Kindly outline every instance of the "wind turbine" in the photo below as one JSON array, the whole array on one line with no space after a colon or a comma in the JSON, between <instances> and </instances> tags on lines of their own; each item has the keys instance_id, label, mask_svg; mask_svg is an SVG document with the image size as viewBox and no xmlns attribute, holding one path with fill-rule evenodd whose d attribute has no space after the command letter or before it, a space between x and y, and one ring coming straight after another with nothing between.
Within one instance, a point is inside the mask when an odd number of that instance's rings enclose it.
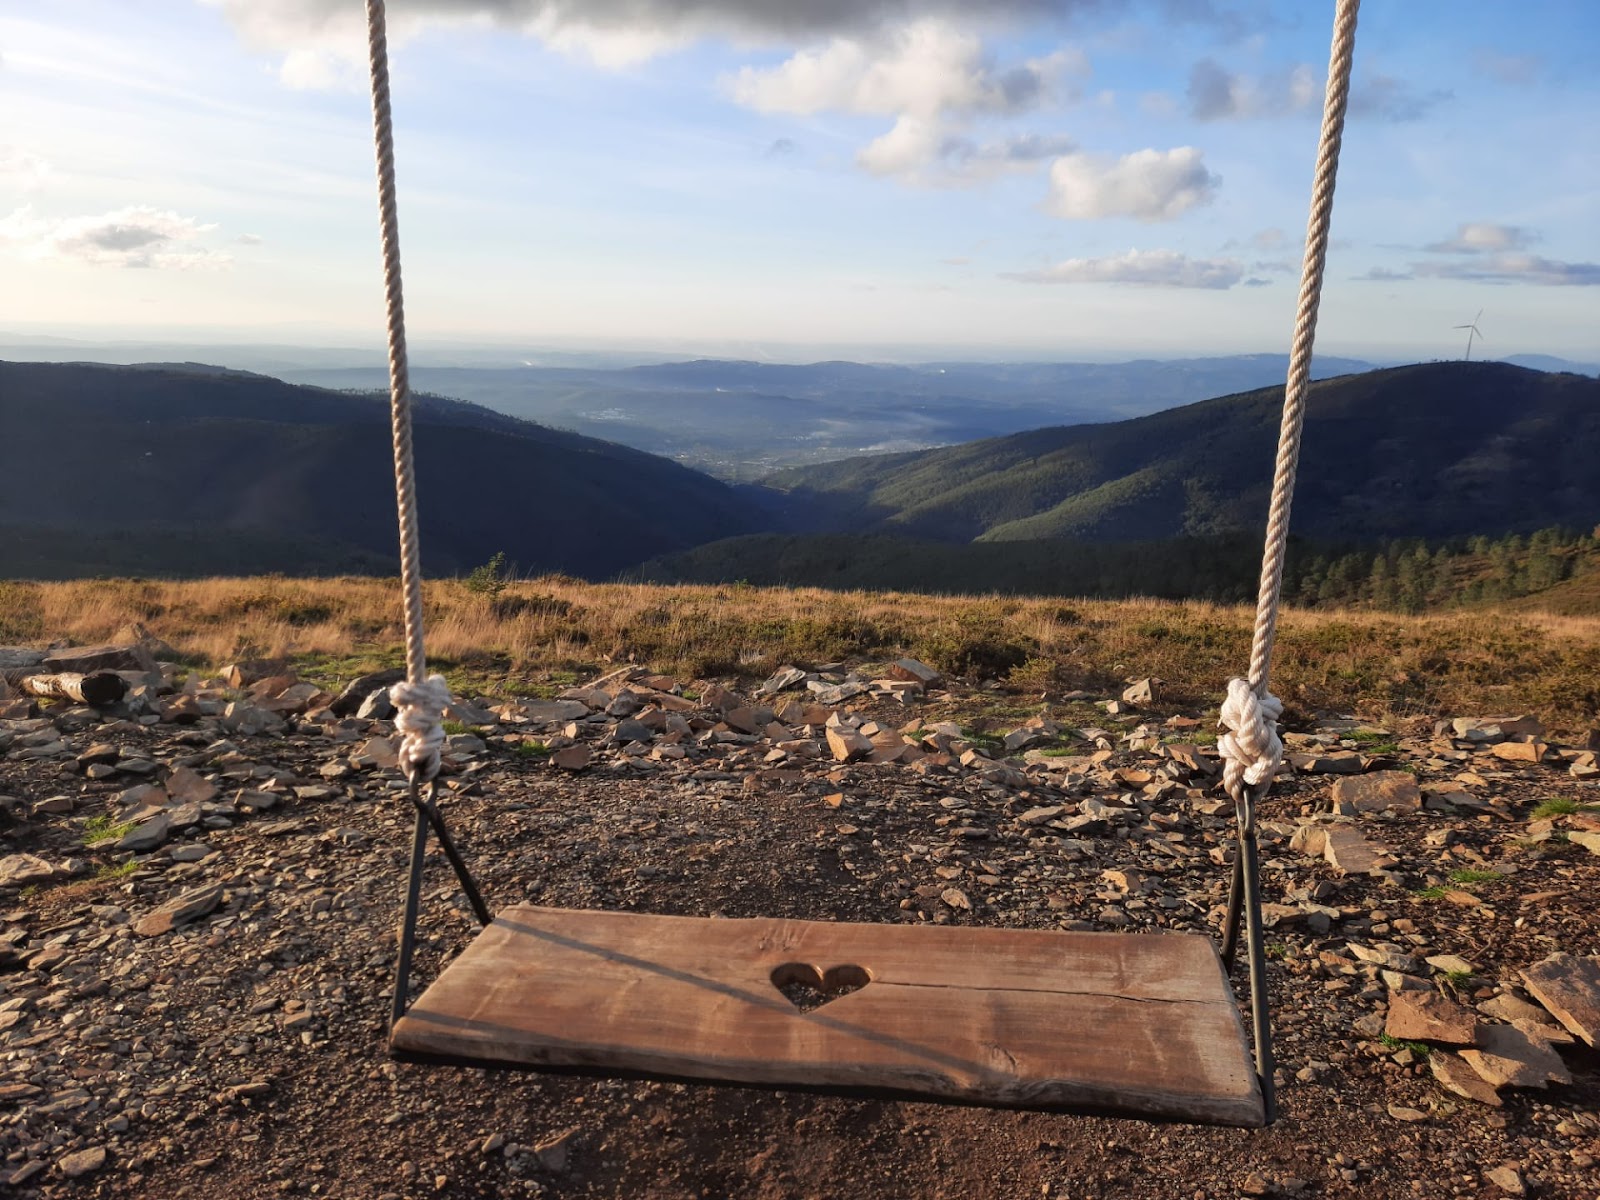
<instances>
[{"instance_id":1,"label":"wind turbine","mask_svg":"<svg viewBox=\"0 0 1600 1200\"><path fill-rule=\"evenodd\" d=\"M1464 329L1469 330L1465 359L1470 362L1471 349L1474 336L1482 340L1482 333L1478 330L1476 322L1481 317L1484 310L1480 310L1471 323L1452 327L1457 330Z\"/></svg>"}]
</instances>

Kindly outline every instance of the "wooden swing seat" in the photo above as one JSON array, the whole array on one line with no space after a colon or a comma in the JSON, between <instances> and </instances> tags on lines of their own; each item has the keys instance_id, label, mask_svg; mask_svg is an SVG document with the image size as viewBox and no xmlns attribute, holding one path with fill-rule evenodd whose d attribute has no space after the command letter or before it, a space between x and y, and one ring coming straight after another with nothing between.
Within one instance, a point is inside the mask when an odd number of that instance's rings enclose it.
<instances>
[{"instance_id":1,"label":"wooden swing seat","mask_svg":"<svg viewBox=\"0 0 1600 1200\"><path fill-rule=\"evenodd\" d=\"M1024 1109L1065 1110L1249 1127L1266 1124L1262 1095L1234 998L1213 943L1201 934L1136 935L758 919L693 918L517 905L503 911L393 1026L390 1051L403 1060L826 1091Z\"/></svg>"}]
</instances>

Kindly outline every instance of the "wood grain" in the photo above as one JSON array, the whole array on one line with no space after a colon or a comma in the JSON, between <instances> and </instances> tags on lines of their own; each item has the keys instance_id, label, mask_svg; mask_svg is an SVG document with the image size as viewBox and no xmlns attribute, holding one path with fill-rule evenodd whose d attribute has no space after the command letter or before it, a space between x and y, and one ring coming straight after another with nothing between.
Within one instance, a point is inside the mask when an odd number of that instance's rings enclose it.
<instances>
[{"instance_id":1,"label":"wood grain","mask_svg":"<svg viewBox=\"0 0 1600 1200\"><path fill-rule=\"evenodd\" d=\"M1262 1101L1238 1011L1212 942L1200 935L1128 935L775 920L725 920L521 906L506 909L419 999L393 1031L392 1049L402 1056L463 1060L496 1066L611 1071L619 1074L922 1096L928 1099L1007 1107L1082 1110L1255 1127L1263 1123ZM803 980L862 987L803 1012L778 989L778 984Z\"/></svg>"}]
</instances>

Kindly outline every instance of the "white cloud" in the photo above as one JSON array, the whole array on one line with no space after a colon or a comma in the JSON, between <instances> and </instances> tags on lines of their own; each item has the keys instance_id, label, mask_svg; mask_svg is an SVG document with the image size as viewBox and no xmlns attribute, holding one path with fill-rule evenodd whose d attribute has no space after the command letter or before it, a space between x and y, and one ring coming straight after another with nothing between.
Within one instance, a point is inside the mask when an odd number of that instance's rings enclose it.
<instances>
[{"instance_id":1,"label":"white cloud","mask_svg":"<svg viewBox=\"0 0 1600 1200\"><path fill-rule=\"evenodd\" d=\"M1045 210L1064 219L1096 219L1110 217L1128 217L1149 222L1171 220L1194 207L1210 202L1222 180L1205 167L1201 151L1191 146L1164 151L1146 149L1114 159L1080 153L1063 156L1052 164Z\"/></svg>"},{"instance_id":2,"label":"white cloud","mask_svg":"<svg viewBox=\"0 0 1600 1200\"><path fill-rule=\"evenodd\" d=\"M910 116L901 117L889 131L858 151L855 161L866 170L880 176L896 176L913 183L938 186L964 185L1010 171L1031 170L1042 160L1072 151L1072 139L1059 135L1021 135L981 142L947 128L939 121Z\"/></svg>"},{"instance_id":3,"label":"white cloud","mask_svg":"<svg viewBox=\"0 0 1600 1200\"><path fill-rule=\"evenodd\" d=\"M14 145L0 144L0 180L26 191L38 187L52 172L51 164L41 157Z\"/></svg>"},{"instance_id":4,"label":"white cloud","mask_svg":"<svg viewBox=\"0 0 1600 1200\"><path fill-rule=\"evenodd\" d=\"M426 22L445 24L495 24L551 38L592 34L651 36L679 43L703 37L718 36L772 44L867 31L884 25L928 17L970 18L974 7L969 0L730 0L389 0L387 11L394 24ZM360 5L350 0L205 0L222 9L247 34L262 43L280 47L308 42L333 29L364 23ZM1104 0L985 0L984 14L997 21L1062 17L1078 9L1105 8Z\"/></svg>"},{"instance_id":5,"label":"white cloud","mask_svg":"<svg viewBox=\"0 0 1600 1200\"><path fill-rule=\"evenodd\" d=\"M1565 262L1528 254L1508 252L1450 262L1428 262L1411 264L1415 276L1497 283L1520 283L1550 286L1600 286L1600 263Z\"/></svg>"},{"instance_id":6,"label":"white cloud","mask_svg":"<svg viewBox=\"0 0 1600 1200\"><path fill-rule=\"evenodd\" d=\"M217 228L212 224L201 224L195 219L147 206L133 206L100 215L51 220L35 218L29 208L18 209L0 221L0 244L11 244L25 257L35 259L66 259L90 264L138 268L166 268L217 267L229 265L231 257L201 247L187 248L187 244Z\"/></svg>"},{"instance_id":7,"label":"white cloud","mask_svg":"<svg viewBox=\"0 0 1600 1200\"><path fill-rule=\"evenodd\" d=\"M1208 57L1196 63L1191 72L1188 88L1190 115L1201 121L1285 115L1305 110L1320 101L1321 80L1312 67L1302 64L1286 71L1255 77L1230 72Z\"/></svg>"},{"instance_id":8,"label":"white cloud","mask_svg":"<svg viewBox=\"0 0 1600 1200\"><path fill-rule=\"evenodd\" d=\"M1452 238L1428 245L1424 249L1437 253L1472 254L1523 249L1537 240L1536 236L1522 227L1483 222L1463 223Z\"/></svg>"},{"instance_id":9,"label":"white cloud","mask_svg":"<svg viewBox=\"0 0 1600 1200\"><path fill-rule=\"evenodd\" d=\"M773 68L746 67L722 82L735 102L755 110L803 115L835 111L896 117L892 127L857 152L856 163L871 173L918 184L959 185L1009 171L1032 169L1039 161L1070 150L1071 140L1059 135L1023 135L980 141L965 133L964 124L973 117L1016 114L1057 98L1077 98L1076 80L1089 73L1083 54L1068 48L1006 68L993 62L980 36L942 20L926 19L869 36L839 36L816 48L801 50Z\"/></svg>"},{"instance_id":10,"label":"white cloud","mask_svg":"<svg viewBox=\"0 0 1600 1200\"><path fill-rule=\"evenodd\" d=\"M967 0L582 0L388 0L390 41L401 42L427 25L495 25L533 36L566 53L579 54L607 67L627 66L704 38L721 38L748 45L794 45L837 36L869 36L883 28L928 19L972 20L979 10ZM338 77L332 61L362 62L365 21L355 0L204 0L222 9L252 44L266 50L302 54L288 74L299 81ZM985 0L980 13L985 22L1000 23L1068 17L1078 10L1104 11L1108 0Z\"/></svg>"},{"instance_id":11,"label":"white cloud","mask_svg":"<svg viewBox=\"0 0 1600 1200\"><path fill-rule=\"evenodd\" d=\"M1529 253L1526 248L1540 240L1537 233L1524 227L1487 222L1470 222L1459 225L1453 237L1421 247L1424 251L1442 257L1411 263L1405 272L1377 266L1358 278L1376 281L1395 281L1422 278L1449 279L1475 282L1551 286L1600 286L1600 263L1563 261Z\"/></svg>"},{"instance_id":12,"label":"white cloud","mask_svg":"<svg viewBox=\"0 0 1600 1200\"><path fill-rule=\"evenodd\" d=\"M1025 282L1060 284L1110 283L1160 287L1192 288L1222 290L1238 284L1243 277L1243 265L1235 259L1194 259L1172 250L1129 250L1126 254L1096 258L1072 258L1042 269L1011 274L1006 277Z\"/></svg>"},{"instance_id":13,"label":"white cloud","mask_svg":"<svg viewBox=\"0 0 1600 1200\"><path fill-rule=\"evenodd\" d=\"M1413 263L1405 274L1376 268L1367 275L1367 279L1436 278L1495 283L1519 283L1548 286L1600 286L1600 264L1557 260L1525 252L1540 239L1537 233L1524 227L1487 222L1462 223L1451 238L1423 246L1424 251L1447 258Z\"/></svg>"},{"instance_id":14,"label":"white cloud","mask_svg":"<svg viewBox=\"0 0 1600 1200\"><path fill-rule=\"evenodd\" d=\"M1322 103L1326 77L1322 71L1304 63L1287 70L1255 76L1230 71L1208 57L1197 62L1191 70L1187 93L1190 116L1202 121L1268 117L1318 111ZM1405 122L1420 119L1438 105L1452 98L1451 91L1438 89L1423 92L1405 80L1374 71L1359 73L1352 84L1348 109L1351 118Z\"/></svg>"},{"instance_id":15,"label":"white cloud","mask_svg":"<svg viewBox=\"0 0 1600 1200\"><path fill-rule=\"evenodd\" d=\"M319 47L303 47L288 50L279 69L279 79L287 87L297 90L338 90L356 92L364 90L369 83L364 63L357 52L343 53L337 48ZM354 48L358 43L352 37L348 43Z\"/></svg>"},{"instance_id":16,"label":"white cloud","mask_svg":"<svg viewBox=\"0 0 1600 1200\"><path fill-rule=\"evenodd\" d=\"M801 50L774 68L745 67L725 83L738 103L759 111L804 114L833 111L929 118L945 113L1012 113L1036 106L1063 78L1087 74L1087 62L1079 52L1066 50L1002 70L991 61L979 36L940 20L919 20L874 38L836 37L818 49Z\"/></svg>"}]
</instances>

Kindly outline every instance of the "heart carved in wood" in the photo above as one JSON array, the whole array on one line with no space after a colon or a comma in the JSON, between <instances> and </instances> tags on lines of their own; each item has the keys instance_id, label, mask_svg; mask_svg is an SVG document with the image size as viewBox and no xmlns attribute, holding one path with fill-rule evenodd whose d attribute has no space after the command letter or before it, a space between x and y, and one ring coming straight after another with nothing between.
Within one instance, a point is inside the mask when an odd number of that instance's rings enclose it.
<instances>
[{"instance_id":1,"label":"heart carved in wood","mask_svg":"<svg viewBox=\"0 0 1600 1200\"><path fill-rule=\"evenodd\" d=\"M823 970L814 965L806 963L784 963L774 968L770 976L772 984L799 1011L808 1012L843 996L859 990L871 982L871 975L865 968L851 964L835 965Z\"/></svg>"}]
</instances>

